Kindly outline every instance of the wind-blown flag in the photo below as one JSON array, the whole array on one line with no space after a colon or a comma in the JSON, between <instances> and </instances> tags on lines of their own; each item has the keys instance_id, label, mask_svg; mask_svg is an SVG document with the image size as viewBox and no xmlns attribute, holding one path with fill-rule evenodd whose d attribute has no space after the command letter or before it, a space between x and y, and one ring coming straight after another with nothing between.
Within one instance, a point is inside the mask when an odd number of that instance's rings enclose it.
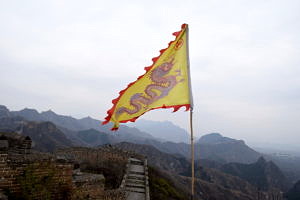
<instances>
[{"instance_id":1,"label":"wind-blown flag","mask_svg":"<svg viewBox=\"0 0 300 200\"><path fill-rule=\"evenodd\" d=\"M190 82L188 54L188 25L183 23L181 30L172 34L177 37L175 40L170 42L168 48L160 50L160 56L153 58L153 63L150 67L145 67L146 72L135 81L129 84L126 89L119 92L119 97L112 101L113 107L107 111L107 116L103 124L110 122L114 123L112 130L117 130L119 126L119 123L134 122L135 120L146 112L154 109L163 108L174 108L174 112L175 112L182 107L185 106L187 112L192 106L192 98L190 86Z\"/></svg>"}]
</instances>

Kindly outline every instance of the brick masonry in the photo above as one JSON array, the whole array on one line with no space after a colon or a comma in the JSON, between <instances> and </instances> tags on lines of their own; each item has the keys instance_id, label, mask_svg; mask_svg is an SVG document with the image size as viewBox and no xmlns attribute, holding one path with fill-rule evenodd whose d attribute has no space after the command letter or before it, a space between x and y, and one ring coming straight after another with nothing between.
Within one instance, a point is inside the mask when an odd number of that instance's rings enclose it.
<instances>
[{"instance_id":1,"label":"brick masonry","mask_svg":"<svg viewBox=\"0 0 300 200\"><path fill-rule=\"evenodd\" d=\"M72 176L73 164L61 160L57 160L52 156L48 154L38 153L31 153L31 142L30 138L21 136L17 134L9 133L9 135L1 133L0 136L0 189L9 193L14 196L18 197L19 196L30 195L30 198L37 199L66 199L68 195L67 192L72 190ZM34 189L33 184L38 188ZM40 180L42 184L38 184Z\"/></svg>"}]
</instances>

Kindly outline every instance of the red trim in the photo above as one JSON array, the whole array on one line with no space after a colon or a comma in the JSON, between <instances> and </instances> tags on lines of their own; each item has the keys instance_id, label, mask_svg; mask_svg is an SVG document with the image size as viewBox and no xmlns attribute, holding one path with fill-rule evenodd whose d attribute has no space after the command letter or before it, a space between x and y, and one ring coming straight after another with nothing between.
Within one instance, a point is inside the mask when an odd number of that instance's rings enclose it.
<instances>
[{"instance_id":1,"label":"red trim","mask_svg":"<svg viewBox=\"0 0 300 200\"><path fill-rule=\"evenodd\" d=\"M119 92L119 96L116 99L112 100L113 105L112 108L107 111L107 115L108 114L105 118L105 121L102 122L102 125L107 124L110 120L118 102L123 94L125 93L128 88L134 84L140 79L150 70L151 70L156 62L164 52L165 51L170 47L173 42L177 40L177 38L186 27L186 24L182 24L181 29L180 31L176 32L173 33L174 36L176 36L175 40L170 42L169 43L167 48L163 49L160 50L160 55L157 57L152 58L153 64L150 66L144 68L146 72L142 75L137 78L137 80L131 83L123 90ZM167 106L163 105L162 107L153 108L149 110L152 110L162 108L174 108L174 111L172 112L175 112L181 108L181 107L185 106L187 112L190 108L190 104L185 104L181 105ZM139 116L128 120L120 121L120 123L133 122L139 117L145 113L145 112ZM110 130L114 130L114 131L118 129L118 127L114 127Z\"/></svg>"}]
</instances>

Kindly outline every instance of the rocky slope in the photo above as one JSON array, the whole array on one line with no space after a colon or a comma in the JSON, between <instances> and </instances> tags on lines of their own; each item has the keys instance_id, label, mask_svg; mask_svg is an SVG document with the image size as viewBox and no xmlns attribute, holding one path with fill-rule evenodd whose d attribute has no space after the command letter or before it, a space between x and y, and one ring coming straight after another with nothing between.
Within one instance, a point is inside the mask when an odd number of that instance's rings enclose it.
<instances>
[{"instance_id":1,"label":"rocky slope","mask_svg":"<svg viewBox=\"0 0 300 200\"><path fill-rule=\"evenodd\" d=\"M89 129L87 130L78 131L77 133L77 137L78 137L84 141L86 143L92 146L97 146L105 144L109 144L114 143L115 139L114 136L101 132L98 131L94 129Z\"/></svg>"},{"instance_id":2,"label":"rocky slope","mask_svg":"<svg viewBox=\"0 0 300 200\"><path fill-rule=\"evenodd\" d=\"M33 148L41 151L48 152L53 152L55 149L60 148L68 147L73 145L72 141L69 140L61 130L56 127L54 123L48 122L33 122L27 121L20 117L12 117L6 118L2 117L4 118L0 118L0 131L16 132L21 135L28 136L32 139L33 143Z\"/></svg>"},{"instance_id":3,"label":"rocky slope","mask_svg":"<svg viewBox=\"0 0 300 200\"><path fill-rule=\"evenodd\" d=\"M72 142L68 139L66 137L63 132L58 129L53 123L49 122L26 122L28 123L24 123L22 129L21 127L20 133L25 136L29 136L32 139L34 146L35 149L46 152L52 152L57 149L62 148L73 146Z\"/></svg>"},{"instance_id":4,"label":"rocky slope","mask_svg":"<svg viewBox=\"0 0 300 200\"><path fill-rule=\"evenodd\" d=\"M268 161L268 162L262 157L260 157L257 161L257 162L250 164L232 163L224 164L220 169L221 171L241 178L247 181L261 190L265 190L266 191L271 189L274 188L280 189L281 191L285 191L289 188L290 184L282 172L272 161Z\"/></svg>"},{"instance_id":5,"label":"rocky slope","mask_svg":"<svg viewBox=\"0 0 300 200\"><path fill-rule=\"evenodd\" d=\"M202 159L207 159L216 161L221 163L236 162L249 164L255 162L261 155L261 154L252 149L243 142L245 141L232 139L230 138L226 138L218 134L218 140L215 139L216 134L207 134L200 138L199 141L195 145L195 160ZM181 155L189 159L191 154L190 153L190 145L185 143L161 142L154 140L146 140L142 143L151 145L155 147L161 151L172 154L176 154Z\"/></svg>"},{"instance_id":6,"label":"rocky slope","mask_svg":"<svg viewBox=\"0 0 300 200\"><path fill-rule=\"evenodd\" d=\"M296 182L294 186L284 195L287 199L288 200L299 200L300 198L300 180L297 182Z\"/></svg>"},{"instance_id":7,"label":"rocky slope","mask_svg":"<svg viewBox=\"0 0 300 200\"><path fill-rule=\"evenodd\" d=\"M250 163L255 162L261 155L261 154L252 149L243 142L245 141L233 139L232 138L224 137L220 134L216 133L211 133L213 134L208 134L201 137L197 142L195 146L195 156L197 157L202 155L202 158L207 159L211 159L216 161L225 162L229 162Z\"/></svg>"}]
</instances>

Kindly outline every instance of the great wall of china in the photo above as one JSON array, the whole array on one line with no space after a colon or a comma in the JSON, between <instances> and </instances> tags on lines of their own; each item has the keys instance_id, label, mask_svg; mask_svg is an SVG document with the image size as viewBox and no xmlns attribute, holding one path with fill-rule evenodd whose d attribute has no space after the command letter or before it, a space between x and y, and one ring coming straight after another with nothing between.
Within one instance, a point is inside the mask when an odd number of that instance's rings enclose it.
<instances>
[{"instance_id":1,"label":"great wall of china","mask_svg":"<svg viewBox=\"0 0 300 200\"><path fill-rule=\"evenodd\" d=\"M99 148L94 148L76 147L58 150L53 154L36 152L31 149L32 142L30 138L21 136L18 134L11 134L8 136L4 134L0 134L0 198L5 191L16 196L21 196L25 195L24 188L29 188L38 181L43 181L44 184L39 185L41 191L35 191L30 198L35 199L103 199L107 200L118 199L122 200L150 199L149 191L147 159L132 152L120 150L110 145L103 146ZM82 165L95 166L101 169L107 167L107 162L112 162L117 163L118 175L115 181L119 187L114 189L109 189L105 188L105 179L102 174L81 172L78 166ZM43 190L47 185L47 191ZM32 191L25 191L25 192L32 193ZM9 199L4 196L3 199Z\"/></svg>"}]
</instances>

